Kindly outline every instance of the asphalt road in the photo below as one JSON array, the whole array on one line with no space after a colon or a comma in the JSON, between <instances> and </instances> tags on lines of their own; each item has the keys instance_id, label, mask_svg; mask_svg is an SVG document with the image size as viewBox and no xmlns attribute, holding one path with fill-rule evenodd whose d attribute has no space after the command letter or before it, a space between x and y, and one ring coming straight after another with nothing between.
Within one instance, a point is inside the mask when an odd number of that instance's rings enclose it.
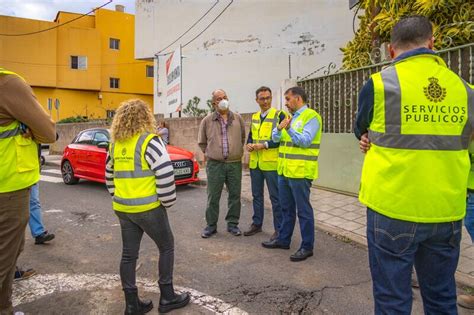
<instances>
[{"instance_id":1,"label":"asphalt road","mask_svg":"<svg viewBox=\"0 0 474 315\"><path fill-rule=\"evenodd\" d=\"M209 239L201 239L200 233L205 224L206 189L201 187L187 186L178 188L178 202L168 212L175 239L175 285L192 289L218 299L243 311L253 314L293 313L298 314L373 314L371 284L366 249L337 239L320 231L316 232L315 256L303 262L291 262L288 256L298 249L300 239L298 228L290 250L269 250L261 247L261 242L268 239L272 233L270 212L266 212L264 232L251 237L235 237L226 232L224 219L227 199L224 192L221 204L221 215L217 235ZM67 280L45 280L41 277L59 274L75 275L94 274L117 275L121 251L120 227L111 207L111 199L104 185L85 181L73 186L44 181L40 181L40 194L46 227L56 234L56 239L47 245L34 245L28 229L25 249L19 260L21 266L34 268L38 271L37 282L42 282L43 290L33 279L17 282L15 290L16 301L21 303L15 309L26 314L117 314L123 311L123 299L121 289L116 286L111 288L95 279L76 282ZM157 278L158 251L150 238L144 237L141 248L137 276L150 282L152 288ZM211 309L200 303L174 313L179 314L212 314ZM247 228L251 220L251 203L242 201L241 229ZM422 314L419 294L415 292L413 314ZM152 298L158 306L159 295L141 287L142 295ZM42 173L53 178L61 175L51 173L52 167L47 167ZM52 286L56 288L52 294L39 293ZM98 286L86 289L82 284L95 282ZM459 314L468 314L461 308ZM156 307L151 314L157 314ZM208 300L209 306L215 302Z\"/></svg>"}]
</instances>

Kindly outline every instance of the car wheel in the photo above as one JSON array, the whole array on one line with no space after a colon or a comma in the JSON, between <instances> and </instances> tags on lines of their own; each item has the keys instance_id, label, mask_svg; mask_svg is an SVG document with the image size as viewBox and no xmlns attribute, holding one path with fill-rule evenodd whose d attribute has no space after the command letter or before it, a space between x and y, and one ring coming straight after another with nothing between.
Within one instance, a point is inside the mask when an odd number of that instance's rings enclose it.
<instances>
[{"instance_id":1,"label":"car wheel","mask_svg":"<svg viewBox=\"0 0 474 315\"><path fill-rule=\"evenodd\" d=\"M40 158L40 165L43 166L45 165L45 157L41 155Z\"/></svg>"},{"instance_id":2,"label":"car wheel","mask_svg":"<svg viewBox=\"0 0 474 315\"><path fill-rule=\"evenodd\" d=\"M63 162L61 170L63 180L65 184L70 185L77 184L79 180L80 179L74 176L74 172L72 166L69 161L68 162L67 160Z\"/></svg>"}]
</instances>

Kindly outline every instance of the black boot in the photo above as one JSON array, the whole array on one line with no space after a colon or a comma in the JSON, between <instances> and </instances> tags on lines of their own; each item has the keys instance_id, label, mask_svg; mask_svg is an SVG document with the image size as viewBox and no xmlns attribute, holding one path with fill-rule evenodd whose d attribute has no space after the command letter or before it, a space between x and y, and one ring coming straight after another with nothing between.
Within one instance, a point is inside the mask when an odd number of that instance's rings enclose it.
<instances>
[{"instance_id":1,"label":"black boot","mask_svg":"<svg viewBox=\"0 0 474 315\"><path fill-rule=\"evenodd\" d=\"M153 304L151 300L145 300L141 301L138 297L138 293L137 289L124 289L125 298L126 302L126 307L124 313L126 315L140 315L144 314L148 312L153 308Z\"/></svg>"},{"instance_id":2,"label":"black boot","mask_svg":"<svg viewBox=\"0 0 474 315\"><path fill-rule=\"evenodd\" d=\"M174 289L172 284L159 284L160 289L160 293L159 313L166 313L174 309L182 308L188 304L190 300L190 294L187 292L180 294L175 294Z\"/></svg>"}]
</instances>

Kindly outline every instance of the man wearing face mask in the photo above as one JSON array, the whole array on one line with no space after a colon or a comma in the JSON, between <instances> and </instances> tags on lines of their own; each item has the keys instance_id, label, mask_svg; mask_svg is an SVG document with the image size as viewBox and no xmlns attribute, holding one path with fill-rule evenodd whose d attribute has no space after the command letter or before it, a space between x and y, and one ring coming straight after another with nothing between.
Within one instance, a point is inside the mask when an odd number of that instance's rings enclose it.
<instances>
[{"instance_id":1,"label":"man wearing face mask","mask_svg":"<svg viewBox=\"0 0 474 315\"><path fill-rule=\"evenodd\" d=\"M276 239L261 243L263 247L273 249L277 248L289 250L297 214L300 227L302 242L296 253L290 256L291 261L301 261L313 256L314 238L314 215L310 200L310 190L312 181L318 177L318 161L322 122L320 115L308 107L306 92L300 87L292 87L285 92L286 106L293 116L285 118L272 132L272 140L280 143L278 161L278 187L283 219L279 234Z\"/></svg>"},{"instance_id":2,"label":"man wearing face mask","mask_svg":"<svg viewBox=\"0 0 474 315\"><path fill-rule=\"evenodd\" d=\"M206 170L207 176L207 197L206 219L207 225L200 235L204 238L208 238L217 232L217 225L219 214L219 203L223 188L225 183L229 193L228 198L228 211L226 216L227 226L227 231L235 236L240 236L241 232L238 226L240 217L241 205L241 188L243 147L245 142L245 126L243 120L240 115L229 110L229 103L226 91L219 89L212 92L212 103L215 111L207 115L202 121L200 125L198 137L198 144L205 155L207 160Z\"/></svg>"}]
</instances>

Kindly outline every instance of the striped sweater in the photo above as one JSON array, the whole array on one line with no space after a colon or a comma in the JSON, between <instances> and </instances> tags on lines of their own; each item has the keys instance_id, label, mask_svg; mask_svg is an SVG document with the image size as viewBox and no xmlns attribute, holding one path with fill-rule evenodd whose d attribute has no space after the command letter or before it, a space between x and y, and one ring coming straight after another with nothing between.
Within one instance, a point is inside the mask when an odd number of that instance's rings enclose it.
<instances>
[{"instance_id":1,"label":"striped sweater","mask_svg":"<svg viewBox=\"0 0 474 315\"><path fill-rule=\"evenodd\" d=\"M150 169L155 173L157 194L159 199L164 207L171 207L176 201L176 192L173 167L169 156L165 146L160 138L156 135L148 144L145 153L145 159ZM115 191L114 178L114 162L108 153L106 161L106 169L105 171L106 185L109 192L113 197Z\"/></svg>"}]
</instances>

